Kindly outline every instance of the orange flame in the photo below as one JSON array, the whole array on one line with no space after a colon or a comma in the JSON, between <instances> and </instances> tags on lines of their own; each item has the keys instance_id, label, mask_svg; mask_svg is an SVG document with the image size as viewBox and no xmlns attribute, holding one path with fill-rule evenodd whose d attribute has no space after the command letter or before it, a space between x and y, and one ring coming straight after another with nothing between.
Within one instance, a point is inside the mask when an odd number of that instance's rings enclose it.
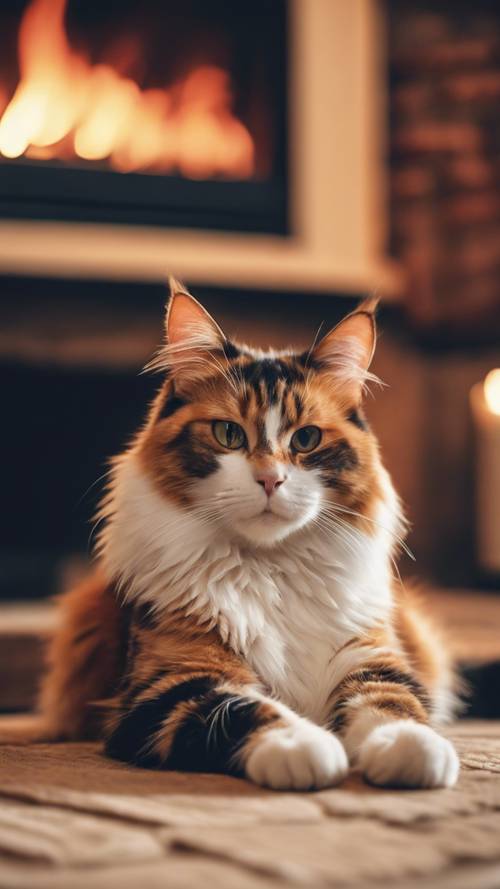
<instances>
[{"instance_id":1,"label":"orange flame","mask_svg":"<svg viewBox=\"0 0 500 889\"><path fill-rule=\"evenodd\" d=\"M142 90L134 81L123 76L107 64L91 65L86 57L74 51L69 44L64 23L67 0L33 0L24 15L20 27L18 44L20 79L14 94L0 118L0 155L10 159L26 156L45 159L104 161L118 171L180 172L184 177L205 179L220 176L238 179L250 178L255 170L254 143L248 130L232 111L229 76L223 69L208 65L196 67L180 82L169 88Z\"/></svg>"}]
</instances>

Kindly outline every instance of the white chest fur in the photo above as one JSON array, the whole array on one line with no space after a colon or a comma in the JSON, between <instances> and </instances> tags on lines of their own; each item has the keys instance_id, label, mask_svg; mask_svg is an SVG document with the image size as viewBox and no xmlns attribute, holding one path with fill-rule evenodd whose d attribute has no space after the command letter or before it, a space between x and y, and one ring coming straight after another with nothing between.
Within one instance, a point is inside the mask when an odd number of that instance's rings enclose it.
<instances>
[{"instance_id":1,"label":"white chest fur","mask_svg":"<svg viewBox=\"0 0 500 889\"><path fill-rule=\"evenodd\" d=\"M109 576L123 580L130 597L149 603L154 610L182 606L197 619L217 626L223 640L248 661L268 691L300 713L320 722L326 717L326 700L345 672L336 653L350 639L363 633L386 616L391 606L389 555L392 543L393 517L387 504L381 505L381 515L374 534L367 535L353 529L348 533L313 529L302 531L272 549L252 548L228 539L228 534L162 499L129 457L121 466L110 507L107 526L101 540L103 560Z\"/></svg>"}]
</instances>

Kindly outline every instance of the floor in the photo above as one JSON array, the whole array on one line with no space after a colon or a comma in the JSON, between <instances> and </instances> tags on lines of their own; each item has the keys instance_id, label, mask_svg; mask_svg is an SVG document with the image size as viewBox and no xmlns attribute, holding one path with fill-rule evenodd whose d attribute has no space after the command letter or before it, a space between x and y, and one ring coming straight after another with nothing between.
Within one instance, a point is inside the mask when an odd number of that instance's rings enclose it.
<instances>
[{"instance_id":1,"label":"floor","mask_svg":"<svg viewBox=\"0 0 500 889\"><path fill-rule=\"evenodd\" d=\"M400 889L493 889L500 886L500 722L462 721L447 731L456 744L463 762L458 787L440 791L389 791L367 787L355 773L339 788L315 793L278 793L257 788L244 781L220 776L158 773L128 767L105 759L98 744L20 744L30 728L15 718L0 719L0 889L126 889L138 886L187 889L210 882L219 889L280 886L313 887L344 887L394 886Z\"/></svg>"}]
</instances>

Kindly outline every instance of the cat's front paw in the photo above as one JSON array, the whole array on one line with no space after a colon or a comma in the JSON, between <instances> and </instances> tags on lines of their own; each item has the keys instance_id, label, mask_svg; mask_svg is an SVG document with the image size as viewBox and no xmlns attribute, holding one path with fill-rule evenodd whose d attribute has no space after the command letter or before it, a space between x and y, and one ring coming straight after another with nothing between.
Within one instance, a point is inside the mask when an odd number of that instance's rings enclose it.
<instances>
[{"instance_id":1,"label":"cat's front paw","mask_svg":"<svg viewBox=\"0 0 500 889\"><path fill-rule=\"evenodd\" d=\"M342 743L331 733L305 720L299 720L292 725L268 730L262 733L247 759L245 769L248 778L258 784L280 790L305 790L325 788L338 784L348 772L348 759Z\"/></svg>"},{"instance_id":2,"label":"cat's front paw","mask_svg":"<svg viewBox=\"0 0 500 889\"><path fill-rule=\"evenodd\" d=\"M359 750L358 763L366 779L375 785L420 788L450 787L456 783L459 770L459 759L451 743L429 727L407 720L401 720L380 725L371 731Z\"/></svg>"}]
</instances>

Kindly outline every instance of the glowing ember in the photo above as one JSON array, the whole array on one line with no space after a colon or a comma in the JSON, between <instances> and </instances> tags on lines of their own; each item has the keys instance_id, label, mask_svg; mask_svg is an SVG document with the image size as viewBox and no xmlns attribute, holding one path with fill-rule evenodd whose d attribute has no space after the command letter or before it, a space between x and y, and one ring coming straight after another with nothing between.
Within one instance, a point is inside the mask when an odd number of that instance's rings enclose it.
<instances>
[{"instance_id":1,"label":"glowing ember","mask_svg":"<svg viewBox=\"0 0 500 889\"><path fill-rule=\"evenodd\" d=\"M254 172L254 146L250 133L232 111L229 75L215 66L199 66L170 88L141 90L138 85L106 64L92 65L85 56L74 51L69 44L64 23L67 0L34 0L27 9L20 25L18 49L19 55L20 81L10 102L0 101L0 110L5 109L0 119L0 154L11 159L26 156L41 159L104 161L118 171L180 172L184 177L204 179L221 176L237 179L248 179ZM0 100L4 97L0 84Z\"/></svg>"}]
</instances>

